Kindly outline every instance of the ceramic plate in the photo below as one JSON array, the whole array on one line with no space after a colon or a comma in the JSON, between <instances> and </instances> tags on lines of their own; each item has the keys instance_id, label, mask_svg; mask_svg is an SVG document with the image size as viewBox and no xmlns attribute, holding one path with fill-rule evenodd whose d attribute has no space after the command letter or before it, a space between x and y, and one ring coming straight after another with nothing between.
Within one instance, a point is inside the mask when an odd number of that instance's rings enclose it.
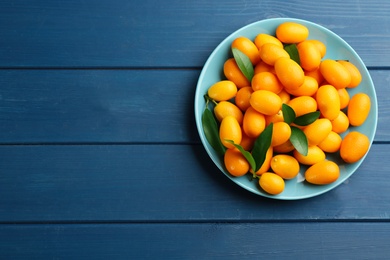
<instances>
[{"instance_id":1,"label":"ceramic plate","mask_svg":"<svg viewBox=\"0 0 390 260\"><path fill-rule=\"evenodd\" d=\"M348 43L331 31L317 24L307 21L297 19L283 18L276 18L259 21L248 25L234 32L219 44L211 54L204 66L200 75L196 89L195 98L195 114L197 129L199 133L201 141L211 159L222 172L230 179L238 185L247 190L256 194L274 199L289 200L294 200L308 198L322 194L333 189L342 183L352 175L361 164L366 156L356 163L348 164L342 162L339 156L327 154L327 158L334 161L340 165L340 176L338 180L332 184L320 186L310 184L305 181L304 177L304 173L307 168L301 165L300 172L297 177L291 180L286 180L285 190L281 193L277 195L270 195L263 191L259 186L257 180L251 181L250 174L240 177L233 177L225 170L223 161L208 143L203 131L201 118L205 107L204 93L205 95L209 87L218 81L225 79L223 75L223 64L231 56L230 47L233 40L241 35L253 40L260 33L274 34L277 26L282 23L288 21L292 21L305 25L309 30L309 39L317 39L323 42L328 47L325 58L334 59L343 59L351 61L360 71L362 75L362 81L358 87L353 89L348 89L351 96L358 92L363 92L369 95L371 99L371 108L369 116L363 125L356 127L350 127L349 130L341 135L343 137L350 131L355 130L359 131L367 135L372 143L376 131L377 121L377 100L374 86L372 80L366 67L361 59Z\"/></svg>"}]
</instances>

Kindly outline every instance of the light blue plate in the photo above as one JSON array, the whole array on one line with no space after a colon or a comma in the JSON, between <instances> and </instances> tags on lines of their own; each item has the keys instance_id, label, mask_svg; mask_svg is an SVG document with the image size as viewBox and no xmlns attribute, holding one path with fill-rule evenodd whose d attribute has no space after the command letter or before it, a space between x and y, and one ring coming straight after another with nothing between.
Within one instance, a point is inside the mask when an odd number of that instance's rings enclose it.
<instances>
[{"instance_id":1,"label":"light blue plate","mask_svg":"<svg viewBox=\"0 0 390 260\"><path fill-rule=\"evenodd\" d=\"M323 42L327 46L327 50L325 58L334 59L343 59L348 60L355 64L362 74L362 83L356 88L348 90L351 96L358 92L363 92L369 95L371 99L371 110L368 118L362 126L356 127L351 127L348 131L355 130L359 131L367 135L370 140L370 148L373 141L376 130L378 114L377 99L373 83L368 71L362 60L354 50L342 39L338 35L323 27L314 23L298 19L282 18L276 18L259 21L248 25L240 29L233 33L220 43L217 47L211 54L204 66L199 78L196 90L195 99L195 116L197 128L202 142L211 159L224 174L235 183L253 193L266 197L283 200L295 200L313 197L324 193L336 187L342 183L353 174L363 161L365 157L353 164L347 164L341 161L338 156L328 154L327 158L338 163L340 167L340 176L338 180L332 184L320 186L308 184L304 179L305 167L301 167L300 173L296 178L286 181L285 191L278 195L270 195L261 190L256 180L251 181L249 175L240 177L233 177L224 168L223 158L219 158L217 154L209 144L203 132L201 117L205 107L204 95L212 84L223 79L223 64L231 56L230 47L233 40L241 35L253 40L260 33L274 34L277 26L283 22L292 21L305 25L309 30L309 39L317 39Z\"/></svg>"}]
</instances>

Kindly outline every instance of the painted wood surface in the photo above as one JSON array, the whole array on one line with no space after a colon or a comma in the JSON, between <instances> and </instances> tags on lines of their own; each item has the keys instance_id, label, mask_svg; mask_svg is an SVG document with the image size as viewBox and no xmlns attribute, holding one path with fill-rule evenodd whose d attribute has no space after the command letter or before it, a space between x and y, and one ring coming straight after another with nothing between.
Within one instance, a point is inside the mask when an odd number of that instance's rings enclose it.
<instances>
[{"instance_id":1,"label":"painted wood surface","mask_svg":"<svg viewBox=\"0 0 390 260\"><path fill-rule=\"evenodd\" d=\"M105 259L257 259L261 258L296 259L386 259L390 254L388 245L390 212L389 173L390 77L390 2L384 0L366 1L324 1L316 3L304 0L196 1L110 1L106 0L36 1L0 1L0 259L73 259L82 258ZM254 195L237 186L222 174L207 155L196 131L194 116L194 97L196 85L202 66L212 51L226 36L243 26L263 18L288 17L304 19L319 23L343 37L357 52L368 67L376 87L379 111L378 126L373 146L365 161L353 176L334 190L315 198L297 201L277 201Z\"/></svg>"},{"instance_id":2,"label":"painted wood surface","mask_svg":"<svg viewBox=\"0 0 390 260\"><path fill-rule=\"evenodd\" d=\"M194 116L194 98L196 86L200 71L196 70L4 70L0 71L0 85L2 86L0 96L0 142L9 144L42 143L184 143L188 144L200 143L199 136L196 130ZM390 141L390 133L388 129L390 114L390 81L389 70L370 70L376 89L379 107L377 132L374 141Z\"/></svg>"},{"instance_id":3,"label":"painted wood surface","mask_svg":"<svg viewBox=\"0 0 390 260\"><path fill-rule=\"evenodd\" d=\"M32 259L68 259L155 259L159 257L165 259L293 259L327 259L331 258L340 259L387 259L389 251L387 238L390 231L390 223L334 223L330 222L320 223L312 222L300 223L288 222L286 223L187 223L173 224L169 223L133 224L118 223L114 224L88 224L12 225L0 226L0 257L4 259Z\"/></svg>"},{"instance_id":4,"label":"painted wood surface","mask_svg":"<svg viewBox=\"0 0 390 260\"><path fill-rule=\"evenodd\" d=\"M221 2L217 1L184 1L175 0L158 2L151 0L115 1L108 0L38 1L25 1L21 0L7 1L1 0L0 5L0 67L123 67L127 68L142 67L150 68L157 67L198 67L202 66L212 50L226 37L234 31L250 23L267 18L282 17L291 17L304 19L319 23L343 37L361 56L368 66L389 66L390 62L388 58L389 48L388 26L390 22L390 4L387 0L364 1L326 1L310 2L302 0L292 1L276 0L255 0L245 1L229 0Z\"/></svg>"},{"instance_id":5,"label":"painted wood surface","mask_svg":"<svg viewBox=\"0 0 390 260\"><path fill-rule=\"evenodd\" d=\"M25 223L45 221L49 222L96 221L153 221L230 221L234 220L253 221L294 220L320 220L324 221L343 220L365 221L370 219L385 221L389 219L390 193L386 192L388 187L388 167L382 165L390 155L388 145L379 144L374 146L366 159L354 175L344 183L332 191L312 199L293 201L279 201L263 198L240 188L220 172L208 157L201 145L157 145L84 145L0 146L0 153L2 160L0 166L0 223Z\"/></svg>"}]
</instances>

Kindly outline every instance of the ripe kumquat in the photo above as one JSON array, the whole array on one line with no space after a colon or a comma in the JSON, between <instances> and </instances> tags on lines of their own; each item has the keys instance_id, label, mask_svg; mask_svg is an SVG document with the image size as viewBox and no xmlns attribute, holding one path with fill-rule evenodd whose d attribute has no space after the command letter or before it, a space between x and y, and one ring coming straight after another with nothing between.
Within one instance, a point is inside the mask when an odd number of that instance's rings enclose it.
<instances>
[{"instance_id":1,"label":"ripe kumquat","mask_svg":"<svg viewBox=\"0 0 390 260\"><path fill-rule=\"evenodd\" d=\"M322 41L315 39L308 39L309 31L307 27L295 22L280 23L273 35L260 33L252 40L242 35L233 40L231 47L239 50L246 56L226 58L222 69L224 78L210 85L205 99L214 106L214 115L216 120L213 124L216 139L222 150L225 169L231 176L239 177L251 172L262 190L268 194L275 195L282 193L285 188L285 180L296 178L302 168L306 168L304 175L306 182L317 185L326 185L336 181L340 175L340 167L334 162L327 160L327 153L337 156L345 163L354 163L360 160L367 154L370 144L368 136L349 127L360 126L366 122L371 109L371 100L368 94L354 90L350 96L350 89L359 87L363 79L358 67L349 61L328 59L324 58L328 47ZM299 59L290 48L295 46ZM299 145L304 146L308 149L300 149ZM301 139L297 146L297 138ZM262 166L254 165L261 162Z\"/></svg>"}]
</instances>

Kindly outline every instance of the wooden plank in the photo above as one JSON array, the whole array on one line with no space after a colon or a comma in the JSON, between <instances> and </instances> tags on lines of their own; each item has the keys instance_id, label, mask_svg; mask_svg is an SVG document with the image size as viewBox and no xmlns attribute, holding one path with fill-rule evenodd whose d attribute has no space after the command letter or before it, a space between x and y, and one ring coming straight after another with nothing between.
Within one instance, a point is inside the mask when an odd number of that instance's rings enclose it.
<instances>
[{"instance_id":1,"label":"wooden plank","mask_svg":"<svg viewBox=\"0 0 390 260\"><path fill-rule=\"evenodd\" d=\"M119 142L192 142L198 138L194 118L194 102L195 90L199 71L184 70L180 71L171 70L44 70L1 70L0 75L1 94L0 111L0 143L33 143L70 142L74 143Z\"/></svg>"},{"instance_id":2,"label":"wooden plank","mask_svg":"<svg viewBox=\"0 0 390 260\"><path fill-rule=\"evenodd\" d=\"M340 35L356 49L368 66L389 66L389 34L382 26L389 23L390 4L387 0L379 0L366 2L352 1L324 1L314 4L307 4L304 0L286 4L283 0L246 1L245 3L229 0L221 4L214 1L173 1L157 3L151 0L135 1L114 1L105 0L97 2L92 0L78 1L36 1L28 2L20 0L0 1L0 67L154 67L201 67L214 48L226 37L239 28L262 19L277 17L291 17L309 20L320 24ZM191 22L187 19L191 14Z\"/></svg>"},{"instance_id":3,"label":"wooden plank","mask_svg":"<svg viewBox=\"0 0 390 260\"><path fill-rule=\"evenodd\" d=\"M144 224L83 224L71 225L67 224L39 225L0 225L0 259L72 259L77 258L100 259L247 259L329 259L335 258L340 259L387 259L390 253L390 249L388 245L390 229L390 224L386 222L374 223L361 222L351 223L306 223L274 223L222 223Z\"/></svg>"},{"instance_id":4,"label":"wooden plank","mask_svg":"<svg viewBox=\"0 0 390 260\"><path fill-rule=\"evenodd\" d=\"M388 220L390 215L390 194L388 190L388 167L386 162L390 156L389 144L378 144L373 146L365 161L352 177L332 191L311 199L295 201L282 201L267 199L249 192L239 187L220 172L208 157L201 145L107 145L71 146L65 145L53 146L0 146L0 223L77 221L223 221L294 220L360 220L365 219Z\"/></svg>"},{"instance_id":5,"label":"wooden plank","mask_svg":"<svg viewBox=\"0 0 390 260\"><path fill-rule=\"evenodd\" d=\"M200 71L196 70L0 70L0 143L126 143L150 142L155 143L199 143L199 137L195 127L194 114L194 102L195 90ZM388 79L388 70L370 70L376 88L379 106L379 115L376 141L389 141L390 135L387 127L390 117L390 91Z\"/></svg>"}]
</instances>

